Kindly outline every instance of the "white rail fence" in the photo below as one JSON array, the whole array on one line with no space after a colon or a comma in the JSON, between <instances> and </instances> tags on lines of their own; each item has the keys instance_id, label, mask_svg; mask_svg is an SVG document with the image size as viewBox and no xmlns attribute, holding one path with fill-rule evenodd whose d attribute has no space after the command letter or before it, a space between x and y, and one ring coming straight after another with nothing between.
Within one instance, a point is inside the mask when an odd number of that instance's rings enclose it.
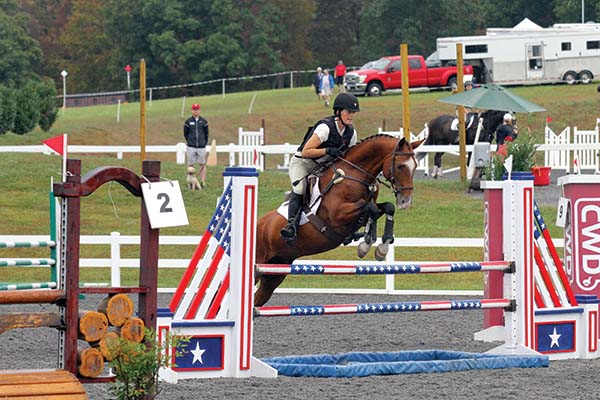
<instances>
[{"instance_id":1,"label":"white rail fence","mask_svg":"<svg viewBox=\"0 0 600 400\"><path fill-rule=\"evenodd\" d=\"M582 170L592 170L596 173L600 173L600 117L593 130L580 130L575 126L572 130L569 126L557 134L546 124L545 129L545 143L539 145L538 151L544 153L544 165L554 169L569 172L573 170L572 160L577 156ZM283 163L278 165L278 169L287 169L291 155L296 151L298 145L288 143L273 145L264 145L264 130L250 131L239 128L238 135L238 144L216 145L215 152L228 154L229 166L253 166L262 171L265 167L264 160L265 155L282 155ZM69 154L116 154L118 159L122 158L125 153L140 153L140 146L115 146L69 145ZM185 164L186 146L184 142L174 145L146 146L146 153L175 153L177 164ZM0 146L0 153L42 153L49 154L49 150L42 145L30 145L28 146ZM429 145L420 147L415 151L430 153L441 152L459 154L459 145ZM423 139L428 135L428 128L426 124L424 129L417 134L411 133L411 141ZM419 164L418 169L424 171L426 176L429 172L429 160L426 156ZM380 128L377 132L401 137L403 133L402 127L399 131L384 131ZM473 151L473 145L466 146L468 152ZM213 151L212 146L208 144L207 152ZM495 151L496 146L492 145L490 150Z\"/></svg>"},{"instance_id":2,"label":"white rail fence","mask_svg":"<svg viewBox=\"0 0 600 400\"><path fill-rule=\"evenodd\" d=\"M139 258L121 258L121 247L125 245L140 245L140 237L132 235L121 235L117 232L113 232L109 235L81 235L80 241L81 245L96 245L105 246L110 257L104 258L80 258L80 267L89 268L110 268L110 286L121 287L121 268L139 268ZM395 239L394 243L390 245L390 250L387 256L386 262L414 262L407 260L396 260L395 255L395 248L433 248L437 249L445 247L452 248L479 248L483 249L483 238L422 238L404 237ZM398 294L481 295L481 291L474 291L438 290L434 291L424 290L395 290L395 275L385 275L385 289L342 289L286 288L278 289L278 293L350 293ZM202 236L160 236L159 242L161 246L197 246ZM0 235L0 241L49 241L49 235ZM190 259L169 259L161 258L158 263L160 268L187 268ZM376 265L376 261L351 260L345 261L336 260L337 264L344 265L355 264L359 262L363 265ZM311 260L298 260L296 264L310 264L326 262L327 260ZM556 247L563 247L564 239L552 239ZM158 292L167 293L173 293L176 288L160 288ZM189 252L182 249L180 253L192 255L194 250L190 248ZM349 246L357 246L359 242L353 242ZM442 262L448 260L434 260L431 262Z\"/></svg>"}]
</instances>

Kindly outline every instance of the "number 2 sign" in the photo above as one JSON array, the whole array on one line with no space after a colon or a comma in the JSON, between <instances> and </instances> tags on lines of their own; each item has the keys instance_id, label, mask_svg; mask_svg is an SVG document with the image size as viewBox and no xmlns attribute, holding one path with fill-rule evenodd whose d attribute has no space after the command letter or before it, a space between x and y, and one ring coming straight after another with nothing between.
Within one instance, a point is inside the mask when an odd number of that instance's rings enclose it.
<instances>
[{"instance_id":1,"label":"number 2 sign","mask_svg":"<svg viewBox=\"0 0 600 400\"><path fill-rule=\"evenodd\" d=\"M151 226L154 229L168 227L181 226L189 224L181 192L178 181L169 181L165 182L142 183L141 187Z\"/></svg>"}]
</instances>

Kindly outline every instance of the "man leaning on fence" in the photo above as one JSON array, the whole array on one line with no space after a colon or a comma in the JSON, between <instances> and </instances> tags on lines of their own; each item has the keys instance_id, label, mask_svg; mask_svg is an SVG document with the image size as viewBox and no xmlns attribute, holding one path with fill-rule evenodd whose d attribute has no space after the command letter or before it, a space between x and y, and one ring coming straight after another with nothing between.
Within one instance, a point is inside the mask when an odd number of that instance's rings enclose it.
<instances>
[{"instance_id":1,"label":"man leaning on fence","mask_svg":"<svg viewBox=\"0 0 600 400\"><path fill-rule=\"evenodd\" d=\"M200 104L192 104L192 116L185 121L183 129L183 134L187 144L187 151L188 167L193 168L196 163L199 165L200 184L201 188L205 188L207 154L206 153L206 146L208 142L209 131L208 122L206 119L200 116Z\"/></svg>"}]
</instances>

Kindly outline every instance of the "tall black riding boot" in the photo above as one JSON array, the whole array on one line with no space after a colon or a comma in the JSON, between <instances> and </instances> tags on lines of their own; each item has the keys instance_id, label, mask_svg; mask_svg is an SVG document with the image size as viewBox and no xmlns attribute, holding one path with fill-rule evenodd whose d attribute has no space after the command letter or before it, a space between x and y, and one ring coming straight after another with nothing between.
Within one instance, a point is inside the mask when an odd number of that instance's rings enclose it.
<instances>
[{"instance_id":1,"label":"tall black riding boot","mask_svg":"<svg viewBox=\"0 0 600 400\"><path fill-rule=\"evenodd\" d=\"M290 195L288 207L288 223L284 226L280 232L281 236L287 241L291 241L295 240L297 236L297 231L301 212L302 202L303 196L292 192Z\"/></svg>"}]
</instances>

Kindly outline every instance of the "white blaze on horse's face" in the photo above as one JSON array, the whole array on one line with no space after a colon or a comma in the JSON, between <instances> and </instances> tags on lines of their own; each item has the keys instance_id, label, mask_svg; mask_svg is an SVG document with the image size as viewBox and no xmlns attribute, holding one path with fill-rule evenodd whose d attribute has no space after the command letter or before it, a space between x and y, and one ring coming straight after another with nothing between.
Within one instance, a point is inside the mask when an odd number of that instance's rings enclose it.
<instances>
[{"instance_id":1,"label":"white blaze on horse's face","mask_svg":"<svg viewBox=\"0 0 600 400\"><path fill-rule=\"evenodd\" d=\"M404 209L409 208L412 202L413 185L412 181L417 165L416 160L412 157L407 157L405 161L400 162L397 167L401 172L400 174L405 181L409 175L410 177L410 184L407 188L402 190L403 184L397 189L401 189L396 196L396 204L399 209ZM403 180L398 179L399 183Z\"/></svg>"}]
</instances>

